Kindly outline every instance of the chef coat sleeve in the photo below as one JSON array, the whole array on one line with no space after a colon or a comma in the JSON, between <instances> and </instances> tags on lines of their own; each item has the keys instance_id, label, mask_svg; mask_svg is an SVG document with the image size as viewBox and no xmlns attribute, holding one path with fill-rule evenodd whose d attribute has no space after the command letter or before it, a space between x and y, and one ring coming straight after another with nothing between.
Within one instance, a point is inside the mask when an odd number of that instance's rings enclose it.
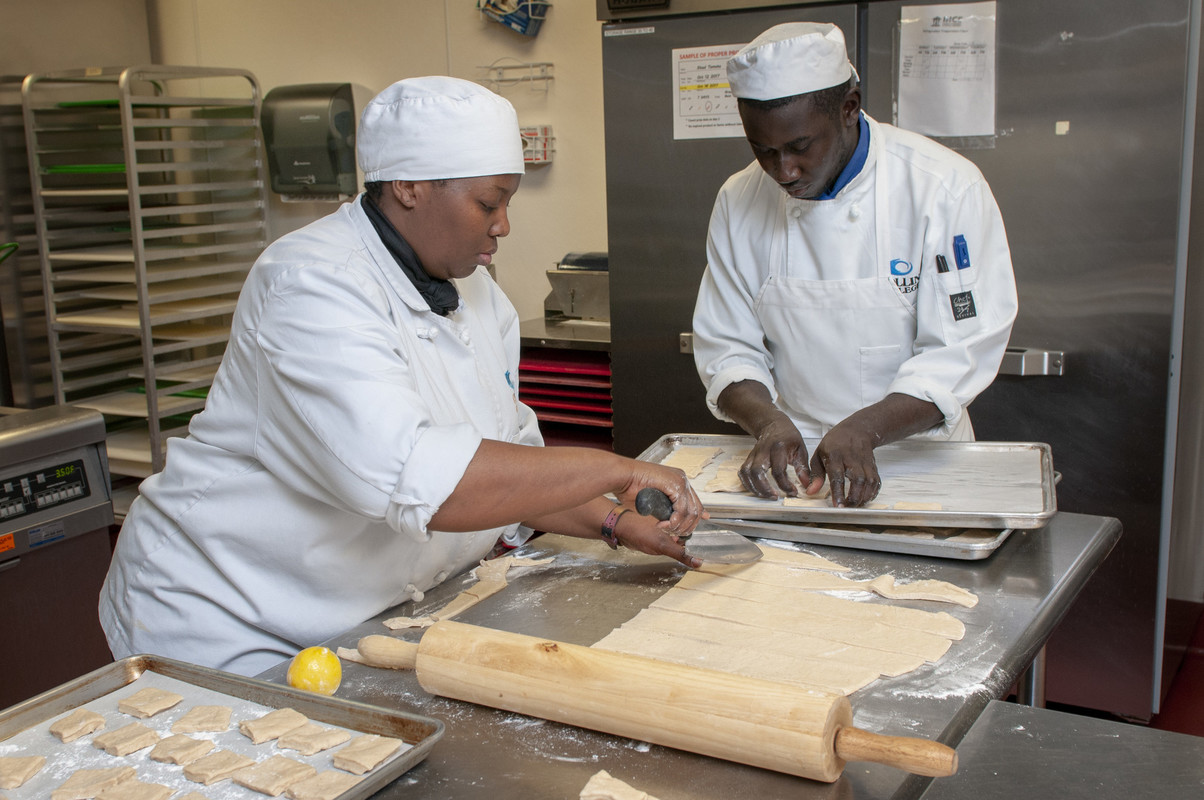
<instances>
[{"instance_id":1,"label":"chef coat sleeve","mask_svg":"<svg viewBox=\"0 0 1204 800\"><path fill-rule=\"evenodd\" d=\"M762 281L759 259L737 241L766 241L771 234L755 237L738 227L774 219L772 213L758 214L756 208L733 215L732 208L740 208L739 203L755 203L750 192L742 191L733 177L721 190L714 205L709 225L707 241L707 263L698 292L693 318L693 350L696 367L706 390L706 402L711 413L720 420L733 421L718 408L717 402L720 395L730 384L752 379L765 385L776 403L777 392L772 375L773 358L765 343L763 330L753 306Z\"/></svg>"},{"instance_id":2,"label":"chef coat sleeve","mask_svg":"<svg viewBox=\"0 0 1204 800\"><path fill-rule=\"evenodd\" d=\"M966 406L995 379L1019 307L1010 252L1000 211L985 180L979 175L960 193L947 193L931 218L932 228L926 238L917 308L917 334L912 357L902 364L889 390L933 402L945 416L943 431L950 434L960 422ZM955 237L965 237L969 267L955 257ZM934 258L940 253L948 260L949 272L937 273Z\"/></svg>"},{"instance_id":3,"label":"chef coat sleeve","mask_svg":"<svg viewBox=\"0 0 1204 800\"><path fill-rule=\"evenodd\" d=\"M254 455L273 475L300 493L369 518L383 520L396 530L426 540L428 522L455 488L479 446L482 437L471 424L437 425L415 386L384 289L354 270L323 267L284 270L266 291L257 327L242 334L253 338L258 399ZM453 387L453 391L474 391L471 386Z\"/></svg>"}]
</instances>

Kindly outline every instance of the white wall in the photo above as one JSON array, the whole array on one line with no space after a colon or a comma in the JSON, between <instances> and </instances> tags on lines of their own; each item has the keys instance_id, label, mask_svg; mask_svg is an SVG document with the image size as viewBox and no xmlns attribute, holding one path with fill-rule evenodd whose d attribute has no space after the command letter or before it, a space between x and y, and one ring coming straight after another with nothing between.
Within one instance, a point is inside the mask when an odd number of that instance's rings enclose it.
<instances>
[{"instance_id":1,"label":"white wall","mask_svg":"<svg viewBox=\"0 0 1204 800\"><path fill-rule=\"evenodd\" d=\"M174 65L236 67L254 72L264 93L278 85L333 82L360 84L375 92L404 77L441 73L485 83L489 73L478 68L502 59L554 63L554 77L545 90L523 85L495 88L515 105L521 125L553 125L558 153L551 165L529 168L511 205L512 234L502 242L495 261L498 280L524 319L543 316L543 298L551 291L544 272L569 251L606 250L606 223L602 113L601 37L593 3L585 0L557 0L537 36L528 38L480 15L475 0L148 0L153 60ZM279 236L333 210L333 204L284 204L274 197L269 216L271 235Z\"/></svg>"}]
</instances>

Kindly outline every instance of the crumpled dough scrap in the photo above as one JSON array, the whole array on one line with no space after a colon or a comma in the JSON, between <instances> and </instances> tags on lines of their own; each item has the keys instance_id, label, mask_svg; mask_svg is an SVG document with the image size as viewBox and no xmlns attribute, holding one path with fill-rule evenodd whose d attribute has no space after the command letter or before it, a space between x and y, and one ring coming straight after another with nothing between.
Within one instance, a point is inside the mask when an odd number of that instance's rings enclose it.
<instances>
[{"instance_id":1,"label":"crumpled dough scrap","mask_svg":"<svg viewBox=\"0 0 1204 800\"><path fill-rule=\"evenodd\" d=\"M658 800L642 790L637 789L622 781L613 777L605 770L601 770L592 776L579 794L579 800Z\"/></svg>"}]
</instances>

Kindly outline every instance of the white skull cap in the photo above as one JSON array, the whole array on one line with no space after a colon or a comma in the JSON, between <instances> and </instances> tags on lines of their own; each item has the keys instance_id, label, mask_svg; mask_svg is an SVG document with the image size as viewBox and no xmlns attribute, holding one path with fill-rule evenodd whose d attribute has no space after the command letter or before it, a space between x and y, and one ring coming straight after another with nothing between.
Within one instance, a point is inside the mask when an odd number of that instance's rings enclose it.
<instances>
[{"instance_id":1,"label":"white skull cap","mask_svg":"<svg viewBox=\"0 0 1204 800\"><path fill-rule=\"evenodd\" d=\"M428 76L405 79L394 83L371 100L363 110L357 137L357 157L365 182L398 180L433 180L524 173L523 145L515 110L509 101L474 82L445 76Z\"/></svg>"},{"instance_id":2,"label":"white skull cap","mask_svg":"<svg viewBox=\"0 0 1204 800\"><path fill-rule=\"evenodd\" d=\"M856 74L848 58L843 33L836 25L828 23L796 22L780 24L765 31L728 60L726 68L731 91L734 97L755 100L770 100L808 93L840 85Z\"/></svg>"}]
</instances>

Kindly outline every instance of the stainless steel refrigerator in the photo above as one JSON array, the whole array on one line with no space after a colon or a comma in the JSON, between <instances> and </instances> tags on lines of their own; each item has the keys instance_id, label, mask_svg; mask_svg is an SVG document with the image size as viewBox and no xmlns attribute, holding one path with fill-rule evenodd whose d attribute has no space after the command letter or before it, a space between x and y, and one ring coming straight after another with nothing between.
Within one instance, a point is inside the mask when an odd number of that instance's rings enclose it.
<instances>
[{"instance_id":1,"label":"stainless steel refrigerator","mask_svg":"<svg viewBox=\"0 0 1204 800\"><path fill-rule=\"evenodd\" d=\"M1193 260L1191 203L1199 32L1199 0L1067 0L997 0L995 135L948 142L983 169L1003 213L1017 276L1021 307L1003 372L991 387L970 409L979 439L1049 442L1062 480L1057 494L1061 510L1118 517L1125 528L1120 542L1047 645L1046 700L1146 720L1156 711L1203 600L1198 566L1168 589L1168 566L1202 561L1195 487L1199 485L1199 331L1188 312L1200 291L1192 277ZM796 19L840 24L862 80L863 107L880 122L894 121L901 7L896 1L827 4L704 0L671 0L654 8L634 0L597 0L603 51L615 450L631 456L669 432L734 432L710 416L688 346L694 298L705 263L706 228L715 194L724 179L753 160L743 138L674 139L674 49L745 43L771 25ZM1178 449L1178 488L1171 478Z\"/></svg>"}]
</instances>

